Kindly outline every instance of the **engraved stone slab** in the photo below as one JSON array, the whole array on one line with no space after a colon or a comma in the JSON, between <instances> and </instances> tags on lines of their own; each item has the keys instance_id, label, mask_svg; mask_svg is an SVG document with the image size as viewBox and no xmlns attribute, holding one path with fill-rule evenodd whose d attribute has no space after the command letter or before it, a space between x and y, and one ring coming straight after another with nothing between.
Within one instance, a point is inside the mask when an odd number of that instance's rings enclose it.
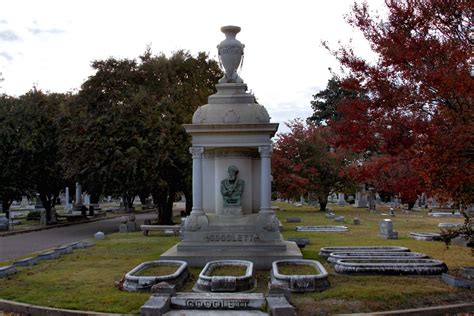
<instances>
[{"instance_id":1,"label":"engraved stone slab","mask_svg":"<svg viewBox=\"0 0 474 316\"><path fill-rule=\"evenodd\" d=\"M294 223L301 222L301 218L297 217L288 217L287 220L288 223Z\"/></svg>"},{"instance_id":2,"label":"engraved stone slab","mask_svg":"<svg viewBox=\"0 0 474 316\"><path fill-rule=\"evenodd\" d=\"M410 250L409 248L397 246L343 246L339 247L324 247L320 249L320 255L326 258L333 252L409 252Z\"/></svg>"},{"instance_id":3,"label":"engraved stone slab","mask_svg":"<svg viewBox=\"0 0 474 316\"><path fill-rule=\"evenodd\" d=\"M272 284L283 284L287 286L291 292L304 292L323 291L329 287L328 274L324 267L317 261L301 259L288 259L286 260L282 260L274 261L272 265L271 276L271 280ZM310 266L314 268L315 274L301 275L289 275L283 274L278 270L282 265L303 266Z\"/></svg>"},{"instance_id":4,"label":"engraved stone slab","mask_svg":"<svg viewBox=\"0 0 474 316\"><path fill-rule=\"evenodd\" d=\"M299 232L347 232L349 229L345 226L297 226L295 230Z\"/></svg>"},{"instance_id":5,"label":"engraved stone slab","mask_svg":"<svg viewBox=\"0 0 474 316\"><path fill-rule=\"evenodd\" d=\"M206 309L213 310L217 309L222 310L240 310L261 309L265 304L265 299L263 293L177 293L176 296L171 297L171 307L174 309Z\"/></svg>"}]
</instances>

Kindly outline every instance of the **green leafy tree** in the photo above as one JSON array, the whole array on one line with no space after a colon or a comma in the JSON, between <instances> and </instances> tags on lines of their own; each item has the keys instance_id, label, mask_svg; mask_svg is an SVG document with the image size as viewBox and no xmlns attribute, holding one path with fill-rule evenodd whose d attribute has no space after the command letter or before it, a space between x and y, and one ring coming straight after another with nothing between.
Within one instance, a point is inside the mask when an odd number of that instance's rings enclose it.
<instances>
[{"instance_id":1,"label":"green leafy tree","mask_svg":"<svg viewBox=\"0 0 474 316\"><path fill-rule=\"evenodd\" d=\"M32 167L28 159L29 155L25 147L25 143L28 143L29 129L30 118L25 115L26 113L19 106L19 102L17 98L12 97L5 95L1 95L0 98L0 198L2 202L2 208L7 214L11 204L15 199L20 199L22 195L26 195L31 193L32 188L28 179Z\"/></svg>"},{"instance_id":2,"label":"green leafy tree","mask_svg":"<svg viewBox=\"0 0 474 316\"><path fill-rule=\"evenodd\" d=\"M135 196L147 197L151 193L159 210L159 218L162 223L172 223L172 205L178 192L184 192L188 201L192 200L190 193L191 158L187 150L191 143L181 124L190 122L194 110L200 105L204 104L208 95L214 91L214 86L221 74L216 62L208 59L207 54L201 53L194 57L187 52L179 51L168 58L164 55L153 56L148 49L138 60L108 58L107 60L93 62L92 66L97 71L83 85L80 91L69 106L70 115L67 132L70 136L64 139L64 151L73 158L64 161L68 176L83 182L85 190L117 196L122 196L127 206L131 207Z\"/></svg>"},{"instance_id":3,"label":"green leafy tree","mask_svg":"<svg viewBox=\"0 0 474 316\"><path fill-rule=\"evenodd\" d=\"M341 100L345 99L349 99L356 98L357 94L353 91L344 89L341 85L338 77L334 76L328 81L326 89L322 90L314 95L313 94L313 99L315 99L311 101L311 106L314 112L312 116L306 119L319 125L326 125L330 121L336 121L340 119L340 114L337 110L337 105Z\"/></svg>"}]
</instances>

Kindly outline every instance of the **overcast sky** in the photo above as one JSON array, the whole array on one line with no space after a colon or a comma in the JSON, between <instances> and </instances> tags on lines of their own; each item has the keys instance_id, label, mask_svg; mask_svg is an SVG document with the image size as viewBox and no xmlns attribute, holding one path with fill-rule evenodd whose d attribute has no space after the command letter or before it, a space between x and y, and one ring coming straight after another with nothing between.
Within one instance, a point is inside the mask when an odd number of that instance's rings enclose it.
<instances>
[{"instance_id":1,"label":"overcast sky","mask_svg":"<svg viewBox=\"0 0 474 316\"><path fill-rule=\"evenodd\" d=\"M0 71L4 80L0 85L0 92L18 96L28 91L34 85L45 91L58 92L75 91L93 73L90 64L92 60L113 57L137 58L149 44L153 52L169 54L179 49L185 49L195 54L199 51L208 52L211 58L217 59L216 45L225 38L219 27L226 25L236 25L243 28L237 37L245 46L245 59L240 75L258 99L269 111L272 121L282 123L297 117L306 118L311 114L310 102L313 94L324 88L331 75L327 67L338 68L337 62L321 45L322 40L328 41L332 47L337 47L339 41L347 44L352 39L352 45L360 55L370 57L370 49L362 36L345 22L344 16L350 12L353 0L317 1L313 0L283 1L271 1L165 0L161 1L123 0L94 0L42 1L2 0L0 8ZM380 10L384 0L373 0L368 2L371 8Z\"/></svg>"}]
</instances>

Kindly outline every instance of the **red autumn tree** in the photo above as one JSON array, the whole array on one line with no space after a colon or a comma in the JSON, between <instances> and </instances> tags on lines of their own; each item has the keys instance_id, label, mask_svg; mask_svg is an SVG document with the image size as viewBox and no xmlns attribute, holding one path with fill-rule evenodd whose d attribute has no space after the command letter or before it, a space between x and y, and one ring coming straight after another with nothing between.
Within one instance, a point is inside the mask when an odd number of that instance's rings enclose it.
<instances>
[{"instance_id":1,"label":"red autumn tree","mask_svg":"<svg viewBox=\"0 0 474 316\"><path fill-rule=\"evenodd\" d=\"M349 185L348 179L340 174L347 161L348 153L346 150L339 150L335 151L331 150L331 146L329 140L331 136L330 128L326 126L319 126L311 122L306 125L299 119L286 123L291 132L279 134L272 157L272 172L274 185L278 193L287 198L291 198L309 194L317 196L322 212L326 209L328 195Z\"/></svg>"},{"instance_id":2,"label":"red autumn tree","mask_svg":"<svg viewBox=\"0 0 474 316\"><path fill-rule=\"evenodd\" d=\"M352 14L347 18L350 24L361 31L377 55L377 60L372 63L361 58L349 47L342 47L333 53L346 71L347 75L341 83L343 88L368 96L360 99L343 99L338 104L339 119L330 123L338 136L338 144L362 153L367 157L386 156L378 162L369 160L361 170L372 168L373 173L380 174L380 168L398 167L398 171L413 180L398 183L397 187L417 186L440 198L451 199L465 204L473 202L474 192L474 110L473 103L474 85L472 75L472 40L470 36L473 7L472 1L462 0L385 0L389 15L382 19L371 14L367 4L354 4ZM398 177L400 182L405 177ZM391 177L388 171L387 180Z\"/></svg>"}]
</instances>

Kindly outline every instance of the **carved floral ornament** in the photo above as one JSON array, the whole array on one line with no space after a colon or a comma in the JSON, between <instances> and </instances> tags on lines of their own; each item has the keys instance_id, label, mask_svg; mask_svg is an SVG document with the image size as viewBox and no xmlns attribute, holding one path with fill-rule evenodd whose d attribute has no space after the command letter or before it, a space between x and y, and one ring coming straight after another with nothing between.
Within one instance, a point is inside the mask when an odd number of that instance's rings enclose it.
<instances>
[{"instance_id":1,"label":"carved floral ornament","mask_svg":"<svg viewBox=\"0 0 474 316\"><path fill-rule=\"evenodd\" d=\"M192 155L192 159L201 159L204 152L204 147L198 147L194 146L189 148L189 151Z\"/></svg>"},{"instance_id":2,"label":"carved floral ornament","mask_svg":"<svg viewBox=\"0 0 474 316\"><path fill-rule=\"evenodd\" d=\"M263 158L271 158L272 152L272 146L260 146L259 149L260 156Z\"/></svg>"}]
</instances>

